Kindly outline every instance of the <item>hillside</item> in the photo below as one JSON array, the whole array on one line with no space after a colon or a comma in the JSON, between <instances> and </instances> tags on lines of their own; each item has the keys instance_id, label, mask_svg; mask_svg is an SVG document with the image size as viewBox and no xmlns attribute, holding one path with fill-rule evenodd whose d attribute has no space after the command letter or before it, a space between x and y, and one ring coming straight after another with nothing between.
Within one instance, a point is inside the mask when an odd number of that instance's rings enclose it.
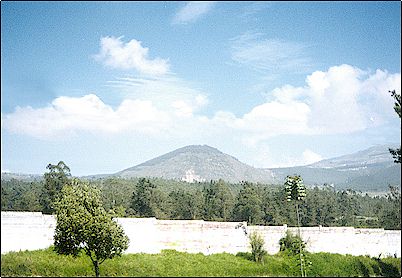
<instances>
[{"instance_id":1,"label":"hillside","mask_svg":"<svg viewBox=\"0 0 402 278\"><path fill-rule=\"evenodd\" d=\"M389 145L379 145L351 154L324 160L309 165L284 168L269 168L274 174L275 180L279 182L284 179L286 175L299 174L303 177L305 183L311 185L327 183L332 184L338 189L345 189L349 188L357 190L367 191L374 190L374 191L387 190L389 185L401 185L401 165L393 163L393 159L388 150Z\"/></svg>"},{"instance_id":2,"label":"hillside","mask_svg":"<svg viewBox=\"0 0 402 278\"><path fill-rule=\"evenodd\" d=\"M241 162L237 159L214 148L206 145L190 145L173 151L135 166L114 174L121 177L158 177L168 179L177 179L190 182L215 180L222 179L231 182L239 182L245 180L253 182L260 182L269 183L273 181L272 174L270 170L259 169L255 168Z\"/></svg>"}]
</instances>

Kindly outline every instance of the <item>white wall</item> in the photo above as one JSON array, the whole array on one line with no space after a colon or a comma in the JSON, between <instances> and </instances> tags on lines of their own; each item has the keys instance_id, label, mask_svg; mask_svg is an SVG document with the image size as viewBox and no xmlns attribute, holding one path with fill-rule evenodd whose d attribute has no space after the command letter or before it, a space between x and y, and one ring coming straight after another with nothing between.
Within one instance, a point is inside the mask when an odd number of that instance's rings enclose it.
<instances>
[{"instance_id":1,"label":"white wall","mask_svg":"<svg viewBox=\"0 0 402 278\"><path fill-rule=\"evenodd\" d=\"M217 222L198 220L158 220L154 218L116 218L117 222L121 224L125 232L130 239L130 244L125 253L158 253L164 249L173 249L193 253L200 253L208 254L225 252L233 254L250 251L248 238L242 228L236 228L240 222ZM396 255L401 258L401 230L391 231L380 229L356 229L352 227L323 227L307 227L301 228L301 236L307 243L307 250L313 252L325 252L356 255L385 256L391 256ZM11 251L30 250L45 248L53 244L53 235L56 223L54 216L50 216L35 212L1 212L1 254ZM248 234L256 231L263 235L265 242L265 248L271 255L279 252L279 239L285 236L287 229L296 234L298 228L289 228L285 226L247 226L247 222L242 222Z\"/></svg>"}]
</instances>

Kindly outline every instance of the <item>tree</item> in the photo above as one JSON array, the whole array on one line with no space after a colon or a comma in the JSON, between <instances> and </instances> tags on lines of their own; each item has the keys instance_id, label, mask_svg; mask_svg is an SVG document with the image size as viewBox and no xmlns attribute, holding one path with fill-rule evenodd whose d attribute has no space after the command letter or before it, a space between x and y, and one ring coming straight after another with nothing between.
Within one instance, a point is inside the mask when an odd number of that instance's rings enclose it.
<instances>
[{"instance_id":1,"label":"tree","mask_svg":"<svg viewBox=\"0 0 402 278\"><path fill-rule=\"evenodd\" d=\"M204 187L203 194L204 192L204 208L205 218L209 220L227 221L230 217L233 208L234 198L227 184L221 179L216 182L212 180L208 187Z\"/></svg>"},{"instance_id":2,"label":"tree","mask_svg":"<svg viewBox=\"0 0 402 278\"><path fill-rule=\"evenodd\" d=\"M356 216L358 215L360 208L360 202L359 202L357 193L353 190L349 189L341 192L337 192L337 201L341 215L339 219L341 227L342 226L356 226Z\"/></svg>"},{"instance_id":3,"label":"tree","mask_svg":"<svg viewBox=\"0 0 402 278\"><path fill-rule=\"evenodd\" d=\"M388 202L385 211L383 211L381 216L380 219L381 226L387 229L393 229L400 230L401 228L401 194L397 187L395 186L389 186L390 191L387 195Z\"/></svg>"},{"instance_id":4,"label":"tree","mask_svg":"<svg viewBox=\"0 0 402 278\"><path fill-rule=\"evenodd\" d=\"M202 213L202 205L203 201L202 198L202 194L199 190L195 193L189 192L182 189L177 189L179 190L174 190L170 192L168 196L170 204L170 218L177 219L189 219L193 220L200 217Z\"/></svg>"},{"instance_id":5,"label":"tree","mask_svg":"<svg viewBox=\"0 0 402 278\"><path fill-rule=\"evenodd\" d=\"M49 164L46 168L50 171L44 174L44 190L41 195L41 203L43 207L43 213L53 213L54 209L53 205L56 199L59 195L64 185L70 183L71 177L70 169L62 160L56 165Z\"/></svg>"},{"instance_id":6,"label":"tree","mask_svg":"<svg viewBox=\"0 0 402 278\"><path fill-rule=\"evenodd\" d=\"M389 91L394 99L395 99L394 108L395 111L398 115L400 119L401 117L401 95L396 93L396 92L394 89L393 91ZM395 163L400 163L402 162L401 155L401 146L400 148L394 149L389 148L389 152L392 154Z\"/></svg>"},{"instance_id":7,"label":"tree","mask_svg":"<svg viewBox=\"0 0 402 278\"><path fill-rule=\"evenodd\" d=\"M263 215L262 206L261 192L259 192L257 186L248 182L242 182L243 187L240 191L237 197L237 201L234 207L233 211L234 221L247 221L251 224L261 223Z\"/></svg>"},{"instance_id":8,"label":"tree","mask_svg":"<svg viewBox=\"0 0 402 278\"><path fill-rule=\"evenodd\" d=\"M249 240L250 242L253 260L260 263L263 261L263 257L267 254L266 249L265 251L264 246L265 242L264 239L260 234L256 232L252 232L249 236Z\"/></svg>"},{"instance_id":9,"label":"tree","mask_svg":"<svg viewBox=\"0 0 402 278\"><path fill-rule=\"evenodd\" d=\"M69 185L65 185L62 190L60 199L55 204L57 222L54 237L54 248L57 254L78 256L83 251L92 261L96 277L99 277L99 265L107 259L111 259L115 256L120 256L124 250L128 248L129 239L125 234L121 226L116 222L112 218L104 209L101 201L100 192L97 188L90 185L75 178Z\"/></svg>"},{"instance_id":10,"label":"tree","mask_svg":"<svg viewBox=\"0 0 402 278\"><path fill-rule=\"evenodd\" d=\"M156 185L152 183L149 179L142 178L139 179L132 196L131 205L130 207L134 210L136 215L142 217L154 217L155 215L152 202L155 189L156 189Z\"/></svg>"},{"instance_id":11,"label":"tree","mask_svg":"<svg viewBox=\"0 0 402 278\"><path fill-rule=\"evenodd\" d=\"M295 201L295 205L296 209L298 226L298 235L301 239L300 232L300 218L298 206L298 202L303 200L306 196L306 191L302 178L298 175L294 175L296 176L287 176L286 179L285 184L286 198L288 202L293 201L291 200ZM300 253L300 264L302 277L306 276L303 270L303 263L304 259L303 258L302 246L300 243L299 247Z\"/></svg>"}]
</instances>

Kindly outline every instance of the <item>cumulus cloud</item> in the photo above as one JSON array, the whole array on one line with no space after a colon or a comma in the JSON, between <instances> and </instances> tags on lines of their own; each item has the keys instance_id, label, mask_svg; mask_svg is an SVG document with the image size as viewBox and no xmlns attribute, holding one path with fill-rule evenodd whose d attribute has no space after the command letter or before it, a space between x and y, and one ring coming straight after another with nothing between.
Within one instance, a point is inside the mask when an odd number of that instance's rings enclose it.
<instances>
[{"instance_id":1,"label":"cumulus cloud","mask_svg":"<svg viewBox=\"0 0 402 278\"><path fill-rule=\"evenodd\" d=\"M50 138L56 135L66 135L83 131L110 133L132 132L168 136L173 140L186 137L190 139L202 133L204 138L221 138L218 140L237 140L244 145L257 147L270 138L281 135L306 135L343 134L359 131L391 121L395 118L392 99L388 91L394 89L400 93L401 73L391 74L381 69L371 73L349 65L330 67L327 71L317 71L307 76L305 86L295 87L288 84L273 90L264 102L250 109L247 113L237 116L231 111L219 110L209 117L202 114L201 108L208 103L208 98L200 91L173 77L144 79L134 78L122 78L110 84L127 90L127 95L118 107L114 108L102 101L98 96L91 94L81 97L58 97L45 108L19 107L12 113L2 115L2 127L12 132L43 138ZM307 150L301 156L310 164L321 157Z\"/></svg>"},{"instance_id":2,"label":"cumulus cloud","mask_svg":"<svg viewBox=\"0 0 402 278\"><path fill-rule=\"evenodd\" d=\"M169 65L168 60L159 58L151 59L148 56L149 49L142 46L142 42L133 39L126 43L122 41L122 37L117 38L113 37L102 37L100 42L101 48L99 53L95 55L95 59L112 68L127 70L134 69L138 71L139 73L149 75L162 75L168 73L169 69Z\"/></svg>"},{"instance_id":3,"label":"cumulus cloud","mask_svg":"<svg viewBox=\"0 0 402 278\"><path fill-rule=\"evenodd\" d=\"M240 135L246 138L242 141L250 146L275 136L296 134L305 135L345 134L363 130L386 122L395 117L393 110L393 101L387 90L395 89L400 92L401 73L391 74L381 70L371 73L349 65L341 65L329 68L327 72L319 71L314 72L306 77L306 85L302 87L295 87L288 85L274 89L269 96L266 102L256 106L249 112L239 117L228 111L218 111L211 120L211 125L218 125L220 129L231 129L238 130Z\"/></svg>"},{"instance_id":4,"label":"cumulus cloud","mask_svg":"<svg viewBox=\"0 0 402 278\"><path fill-rule=\"evenodd\" d=\"M55 99L48 107L36 109L29 107L17 107L14 113L2 116L2 123L5 128L15 133L26 134L37 138L48 139L54 137L74 134L79 131L101 132L108 133L115 133L123 131L133 131L148 134L157 133L163 131L169 124L169 116L166 112L160 111L154 107L150 101L134 100L125 100L115 109L105 103L94 94L89 94L79 98L61 96Z\"/></svg>"},{"instance_id":5,"label":"cumulus cloud","mask_svg":"<svg viewBox=\"0 0 402 278\"><path fill-rule=\"evenodd\" d=\"M213 6L216 3L213 1L190 1L178 11L175 15L173 19L173 24L184 24L194 22L200 18L203 15L210 11Z\"/></svg>"}]
</instances>

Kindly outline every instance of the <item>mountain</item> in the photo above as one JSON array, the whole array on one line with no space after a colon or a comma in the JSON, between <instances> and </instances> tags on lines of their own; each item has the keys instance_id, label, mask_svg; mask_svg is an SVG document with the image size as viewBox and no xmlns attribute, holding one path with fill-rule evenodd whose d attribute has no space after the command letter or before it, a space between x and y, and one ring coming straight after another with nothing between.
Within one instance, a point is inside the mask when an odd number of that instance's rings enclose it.
<instances>
[{"instance_id":1,"label":"mountain","mask_svg":"<svg viewBox=\"0 0 402 278\"><path fill-rule=\"evenodd\" d=\"M376 146L351 154L323 160L309 165L283 168L255 168L239 161L239 160L212 147L205 145L192 145L178 149L135 166L126 169L114 174L89 175L81 178L90 179L100 179L112 176L116 176L124 178L139 177L156 177L190 182L216 180L221 179L233 183L243 181L258 182L268 184L283 184L287 175L300 174L306 185L310 186L327 184L333 186L338 190L345 189L351 189L365 192L370 191L388 191L388 185L401 185L401 164L395 164L388 148L396 148L396 145L386 145ZM14 178L26 181L38 180L42 179L43 175L36 175L9 173L1 173L1 180L7 180Z\"/></svg>"},{"instance_id":2,"label":"mountain","mask_svg":"<svg viewBox=\"0 0 402 278\"><path fill-rule=\"evenodd\" d=\"M237 159L214 148L206 145L190 145L173 151L135 166L114 174L121 177L159 177L167 179L177 179L190 182L215 180L222 179L226 181L235 183L242 181L260 182L269 183L273 181L273 177L270 170L255 168L241 162Z\"/></svg>"},{"instance_id":3,"label":"mountain","mask_svg":"<svg viewBox=\"0 0 402 278\"><path fill-rule=\"evenodd\" d=\"M389 147L397 147L393 145L379 145L355 153L329 159L322 160L311 165L283 168L270 168L269 170L273 172L275 181L283 181L287 175L292 175L296 173L301 175L305 184L312 185L332 184L338 189L345 189L350 188L355 190L370 191L388 190L388 185L401 185L401 164L395 164L391 155L388 150Z\"/></svg>"}]
</instances>

